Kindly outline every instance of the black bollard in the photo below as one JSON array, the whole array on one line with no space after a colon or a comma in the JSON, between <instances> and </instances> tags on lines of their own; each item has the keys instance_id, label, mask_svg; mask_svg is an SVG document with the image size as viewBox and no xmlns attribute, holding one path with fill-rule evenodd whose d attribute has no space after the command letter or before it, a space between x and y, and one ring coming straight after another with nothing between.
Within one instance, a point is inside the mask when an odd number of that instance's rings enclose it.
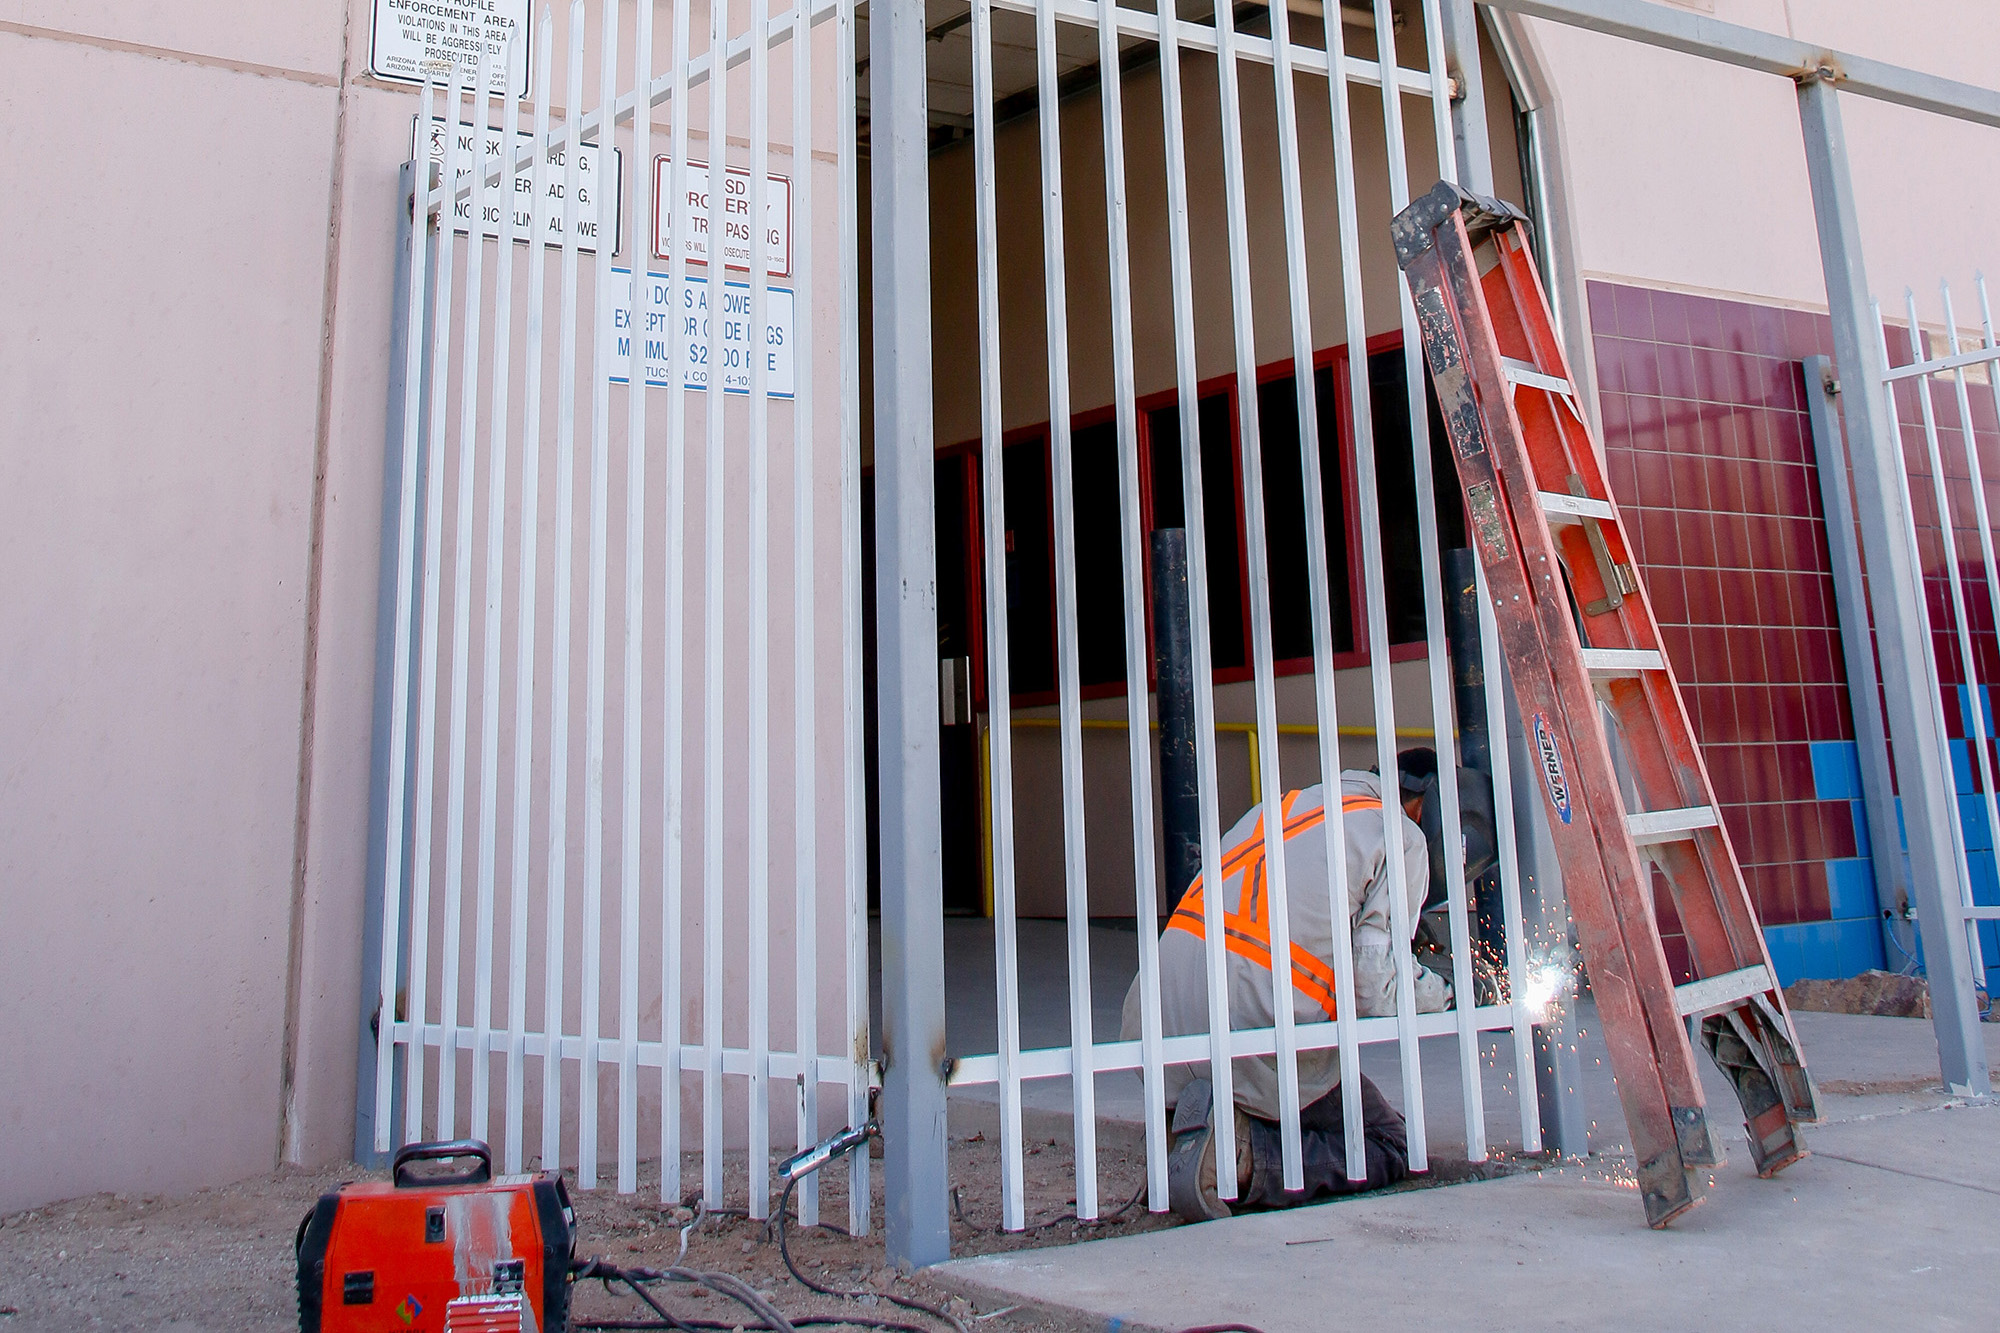
<instances>
[{"instance_id":1,"label":"black bollard","mask_svg":"<svg viewBox=\"0 0 2000 1333\"><path fill-rule=\"evenodd\" d=\"M1200 837L1186 537L1185 529L1171 528L1151 532L1154 652L1156 668L1159 729L1160 801L1165 874L1169 914L1200 871Z\"/></svg>"}]
</instances>

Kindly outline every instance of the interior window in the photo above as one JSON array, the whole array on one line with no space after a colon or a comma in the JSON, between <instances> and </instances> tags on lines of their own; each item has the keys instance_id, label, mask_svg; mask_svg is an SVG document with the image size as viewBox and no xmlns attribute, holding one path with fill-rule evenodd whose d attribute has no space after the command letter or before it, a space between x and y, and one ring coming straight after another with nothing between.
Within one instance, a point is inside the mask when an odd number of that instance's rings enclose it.
<instances>
[{"instance_id":1,"label":"interior window","mask_svg":"<svg viewBox=\"0 0 2000 1333\"><path fill-rule=\"evenodd\" d=\"M1416 484L1408 396L1402 349L1396 348L1369 355L1368 364L1379 507L1382 523L1383 557L1389 639L1392 646L1425 641L1427 627L1417 515ZM1465 546L1462 503L1440 408L1426 378L1431 464L1436 500L1439 551Z\"/></svg>"},{"instance_id":2,"label":"interior window","mask_svg":"<svg viewBox=\"0 0 2000 1333\"><path fill-rule=\"evenodd\" d=\"M1286 376L1259 386L1260 426L1274 655L1278 661L1311 657L1313 651L1305 496L1295 378ZM1355 644L1349 594L1345 491L1332 371L1324 368L1315 374L1315 401L1321 493L1333 649L1337 653L1351 652Z\"/></svg>"},{"instance_id":3,"label":"interior window","mask_svg":"<svg viewBox=\"0 0 2000 1333\"><path fill-rule=\"evenodd\" d=\"M1197 409L1201 456L1203 509L1209 600L1212 665L1217 671L1243 668L1247 663L1244 605L1242 540L1232 413L1227 392L1203 396ZM1177 403L1153 410L1148 419L1154 529L1185 527L1179 409Z\"/></svg>"}]
</instances>

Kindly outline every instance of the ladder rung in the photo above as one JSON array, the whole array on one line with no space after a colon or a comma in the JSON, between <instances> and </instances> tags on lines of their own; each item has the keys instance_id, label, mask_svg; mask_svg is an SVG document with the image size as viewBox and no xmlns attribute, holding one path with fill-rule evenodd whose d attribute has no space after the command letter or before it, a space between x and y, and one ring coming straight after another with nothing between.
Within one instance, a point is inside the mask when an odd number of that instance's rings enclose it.
<instances>
[{"instance_id":1,"label":"ladder rung","mask_svg":"<svg viewBox=\"0 0 2000 1333\"><path fill-rule=\"evenodd\" d=\"M1962 914L1966 920L2000 920L2000 906L1972 906L1961 908Z\"/></svg>"},{"instance_id":2,"label":"ladder rung","mask_svg":"<svg viewBox=\"0 0 2000 1333\"><path fill-rule=\"evenodd\" d=\"M1550 375L1539 370L1530 363L1512 358L1501 357L1505 377L1513 384L1541 389L1564 395L1572 394L1573 390L1571 382L1558 376Z\"/></svg>"},{"instance_id":3,"label":"ladder rung","mask_svg":"<svg viewBox=\"0 0 2000 1333\"><path fill-rule=\"evenodd\" d=\"M1609 501L1590 497L1543 491L1539 493L1541 505L1546 515L1557 522L1572 522L1587 518L1611 521L1617 517Z\"/></svg>"},{"instance_id":4,"label":"ladder rung","mask_svg":"<svg viewBox=\"0 0 2000 1333\"><path fill-rule=\"evenodd\" d=\"M1719 821L1715 808L1704 806L1635 813L1626 816L1627 827L1635 842L1642 845L1679 840L1698 830L1717 826Z\"/></svg>"},{"instance_id":5,"label":"ladder rung","mask_svg":"<svg viewBox=\"0 0 2000 1333\"><path fill-rule=\"evenodd\" d=\"M1712 977L1703 978L1676 987L1676 1003L1680 1015L1686 1016L1731 1005L1739 1001L1777 989L1774 979L1768 967L1761 963Z\"/></svg>"},{"instance_id":6,"label":"ladder rung","mask_svg":"<svg viewBox=\"0 0 2000 1333\"><path fill-rule=\"evenodd\" d=\"M1598 648L1583 648L1582 655L1585 667L1592 674L1602 676L1632 676L1648 671L1663 670L1665 665L1661 654L1654 650Z\"/></svg>"}]
</instances>

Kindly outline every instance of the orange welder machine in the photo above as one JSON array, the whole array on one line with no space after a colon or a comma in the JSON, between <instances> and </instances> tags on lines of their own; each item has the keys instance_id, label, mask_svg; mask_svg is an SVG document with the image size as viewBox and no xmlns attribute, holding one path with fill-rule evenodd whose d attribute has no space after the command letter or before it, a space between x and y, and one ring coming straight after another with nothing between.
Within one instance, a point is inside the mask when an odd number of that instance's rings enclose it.
<instances>
[{"instance_id":1,"label":"orange welder machine","mask_svg":"<svg viewBox=\"0 0 2000 1333\"><path fill-rule=\"evenodd\" d=\"M296 1239L300 1333L563 1333L568 1325L569 1274L573 1257L574 1215L563 1181L551 1172L493 1178L488 1145L469 1139L404 1146L394 1157L391 1183L353 1183L324 1195L302 1222ZM444 1174L413 1169L418 1162L469 1162Z\"/></svg>"}]
</instances>

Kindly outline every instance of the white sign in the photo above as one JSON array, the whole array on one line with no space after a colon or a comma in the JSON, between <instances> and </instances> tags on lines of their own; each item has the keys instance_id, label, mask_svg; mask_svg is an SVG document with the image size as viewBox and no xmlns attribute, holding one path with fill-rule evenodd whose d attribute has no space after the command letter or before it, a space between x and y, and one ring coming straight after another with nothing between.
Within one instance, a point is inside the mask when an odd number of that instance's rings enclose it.
<instances>
[{"instance_id":1,"label":"white sign","mask_svg":"<svg viewBox=\"0 0 2000 1333\"><path fill-rule=\"evenodd\" d=\"M469 235L473 196L456 194L471 185L481 211L484 236L498 239L505 221L500 202L483 182L503 156L503 130L487 128L482 139L477 127L461 123L457 128L459 160L455 192L456 231ZM531 162L523 164L512 191L518 237L524 242L539 234L551 246L562 246L566 145L558 137L548 151L543 196L530 207L534 186ZM600 183L606 181L598 144L581 143L577 165L577 207L574 222L579 252L596 253ZM622 225L618 204L622 174L622 154L614 146L606 197L612 202L612 253L618 250ZM439 118L429 124L428 158L441 169L445 154L447 125ZM514 152L533 143L533 133L521 131ZM473 185L476 166L481 184Z\"/></svg>"},{"instance_id":2,"label":"white sign","mask_svg":"<svg viewBox=\"0 0 2000 1333\"><path fill-rule=\"evenodd\" d=\"M709 243L712 215L709 198L709 164L689 161L684 176L686 209L674 207L669 158L660 155L654 159L654 256L670 259L675 218L684 214L691 222L682 252L687 261L711 263ZM726 267L748 272L752 263L754 238L750 225L749 171L732 167L725 170L723 261ZM767 274L777 277L791 276L791 181L771 173L765 199Z\"/></svg>"},{"instance_id":3,"label":"white sign","mask_svg":"<svg viewBox=\"0 0 2000 1333\"><path fill-rule=\"evenodd\" d=\"M794 298L790 288L768 287L767 317L761 330L752 327L750 284L733 281L725 283L721 310L712 316L719 320L722 385L727 393L749 393L751 356L765 357L767 396L790 399L795 393ZM682 383L689 389L707 389L712 371L709 342L710 285L706 279L686 277L678 313L682 343ZM647 385L667 388L671 383L668 355L671 286L667 274L648 272L640 312ZM632 330L624 300L615 301L602 330L615 352L609 377L613 383L627 383ZM614 274L630 278L629 270L613 269Z\"/></svg>"},{"instance_id":4,"label":"white sign","mask_svg":"<svg viewBox=\"0 0 2000 1333\"><path fill-rule=\"evenodd\" d=\"M529 59L528 0L373 0L369 72L376 77L400 82L423 83L427 70L435 83L449 83L455 67L475 76L483 44L489 62L490 92L524 100L529 94Z\"/></svg>"}]
</instances>

